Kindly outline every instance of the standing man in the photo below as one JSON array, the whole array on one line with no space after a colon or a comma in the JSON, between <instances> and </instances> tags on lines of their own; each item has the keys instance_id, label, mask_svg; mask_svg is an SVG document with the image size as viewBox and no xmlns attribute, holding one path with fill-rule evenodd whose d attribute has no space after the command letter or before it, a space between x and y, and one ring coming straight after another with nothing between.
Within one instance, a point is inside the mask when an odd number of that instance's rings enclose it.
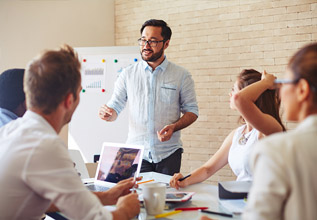
<instances>
[{"instance_id":1,"label":"standing man","mask_svg":"<svg viewBox=\"0 0 317 220\"><path fill-rule=\"evenodd\" d=\"M100 118L107 121L114 121L125 106L126 102L129 102L129 131L127 143L144 145L145 149L144 158L142 164L141 172L146 172L153 171L166 174L171 175L180 171L182 151L182 143L180 139L180 130L192 124L198 118L198 109L194 87L194 82L189 72L183 68L169 62L164 54L169 45L172 32L169 26L162 20L156 20L152 19L145 22L141 28L141 38L137 40L140 46L140 51L143 61L139 62L134 65L127 67L119 76L116 82L114 92L109 102L101 107L99 114Z\"/></svg>"},{"instance_id":2,"label":"standing man","mask_svg":"<svg viewBox=\"0 0 317 220\"><path fill-rule=\"evenodd\" d=\"M24 90L26 95L27 111L23 117L9 123L0 129L0 219L40 219L49 206L53 204L64 214L71 219L132 219L140 210L137 193L127 195L136 182L129 178L121 182L113 188L105 192L96 193L97 197L85 187L73 166L73 163L69 156L67 148L58 135L64 125L69 122L79 102L79 95L81 88L80 63L72 48L67 46L57 51L48 51L31 62L26 71L24 79ZM117 209L111 213L101 205L113 205L117 203Z\"/></svg>"},{"instance_id":3,"label":"standing man","mask_svg":"<svg viewBox=\"0 0 317 220\"><path fill-rule=\"evenodd\" d=\"M23 116L26 110L25 98L25 94L23 90L23 85L24 69L9 69L5 71L0 75L0 127L1 127L13 120Z\"/></svg>"}]
</instances>

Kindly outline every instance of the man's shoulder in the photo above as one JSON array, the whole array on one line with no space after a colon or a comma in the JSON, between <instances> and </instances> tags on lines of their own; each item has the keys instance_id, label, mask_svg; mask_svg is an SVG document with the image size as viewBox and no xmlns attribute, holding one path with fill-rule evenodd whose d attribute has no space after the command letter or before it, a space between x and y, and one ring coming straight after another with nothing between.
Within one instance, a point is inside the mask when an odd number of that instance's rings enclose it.
<instances>
[{"instance_id":1,"label":"man's shoulder","mask_svg":"<svg viewBox=\"0 0 317 220\"><path fill-rule=\"evenodd\" d=\"M46 128L35 121L25 120L23 118L19 118L11 122L5 126L0 129L0 145L2 144L6 146L8 151L12 151L13 150L17 152L22 152L26 150L31 152L31 149L36 149L37 153L42 151L39 149L48 149L53 147L51 146L64 146L63 142L59 136L55 133ZM53 155L57 148L55 147L51 151Z\"/></svg>"},{"instance_id":2,"label":"man's shoulder","mask_svg":"<svg viewBox=\"0 0 317 220\"><path fill-rule=\"evenodd\" d=\"M133 72L133 70L138 69L139 69L143 68L143 64L144 65L142 61L140 61L129 65L125 67L124 68L125 71L128 72Z\"/></svg>"},{"instance_id":3,"label":"man's shoulder","mask_svg":"<svg viewBox=\"0 0 317 220\"><path fill-rule=\"evenodd\" d=\"M184 73L189 74L189 71L185 68L184 67L177 64L173 62L169 61L168 60L168 64L167 68L168 68L179 71L180 72Z\"/></svg>"},{"instance_id":4,"label":"man's shoulder","mask_svg":"<svg viewBox=\"0 0 317 220\"><path fill-rule=\"evenodd\" d=\"M267 144L279 146L279 143L287 141L288 137L292 137L289 132L278 132L265 137L261 139L260 139L258 143L262 145L267 145Z\"/></svg>"},{"instance_id":5,"label":"man's shoulder","mask_svg":"<svg viewBox=\"0 0 317 220\"><path fill-rule=\"evenodd\" d=\"M127 66L121 69L123 70L119 73L119 76L124 78L128 77L129 78L133 76L137 75L141 72L140 70L144 68L142 62L143 61L139 61L139 62L134 63Z\"/></svg>"},{"instance_id":6,"label":"man's shoulder","mask_svg":"<svg viewBox=\"0 0 317 220\"><path fill-rule=\"evenodd\" d=\"M270 156L276 155L277 152L284 152L285 156L288 152L293 152L296 147L298 134L297 134L296 130L290 130L292 131L282 132L276 133L263 138L264 139L260 139L255 148L255 153L265 154L272 155Z\"/></svg>"},{"instance_id":7,"label":"man's shoulder","mask_svg":"<svg viewBox=\"0 0 317 220\"><path fill-rule=\"evenodd\" d=\"M1 127L13 120L17 119L19 117L16 115L12 112L6 109L2 108L0 108L0 127Z\"/></svg>"},{"instance_id":8,"label":"man's shoulder","mask_svg":"<svg viewBox=\"0 0 317 220\"><path fill-rule=\"evenodd\" d=\"M37 118L30 118L22 117L12 121L6 125L1 129L1 134L4 134L5 136L14 138L15 137L21 137L18 139L24 139L28 138L37 137L39 137L34 140L38 141L42 139L45 140L50 140L55 139L59 137L55 132L44 123L40 120L37 120Z\"/></svg>"}]
</instances>

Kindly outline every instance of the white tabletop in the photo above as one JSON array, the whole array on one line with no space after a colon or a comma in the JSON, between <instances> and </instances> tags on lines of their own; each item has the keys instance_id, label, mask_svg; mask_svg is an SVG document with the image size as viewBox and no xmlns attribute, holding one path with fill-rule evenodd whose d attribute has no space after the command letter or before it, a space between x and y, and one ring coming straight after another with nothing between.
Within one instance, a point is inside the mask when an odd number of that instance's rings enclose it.
<instances>
[{"instance_id":1,"label":"white tabletop","mask_svg":"<svg viewBox=\"0 0 317 220\"><path fill-rule=\"evenodd\" d=\"M181 207L209 207L209 210L218 212L232 214L228 210L223 207L219 202L218 195L218 187L216 186L202 183L198 183L187 187L180 191L195 192L191 200L180 206ZM217 215L211 214L202 213L198 211L184 211L179 213L162 218L166 220L170 219L193 220L199 220L201 216L205 215L214 220L242 219L240 215L234 215L233 218L229 217L225 217ZM153 172L148 172L139 174L144 177L141 181L154 180L154 182L160 182L169 183L171 176ZM145 209L141 207L141 211L137 218L134 218L134 220L148 220L155 219L155 216L147 215ZM110 211L115 210L115 206L104 206ZM176 189L167 187L167 191L177 191ZM166 210L163 212L169 212L174 210ZM45 219L53 219L47 216ZM142 183L139 187L142 188ZM142 190L136 190L139 192Z\"/></svg>"},{"instance_id":2,"label":"white tabletop","mask_svg":"<svg viewBox=\"0 0 317 220\"><path fill-rule=\"evenodd\" d=\"M180 190L182 191L195 192L191 200L180 207L209 207L209 210L224 213L233 214L227 211L219 202L218 195L218 187L216 186L202 183L198 183L187 187ZM225 217L217 215L211 214L202 213L198 211L184 211L179 213L165 217L159 219L180 219L184 220L189 219L193 220L200 219L201 216L205 215L213 219L223 220L228 219L241 219L241 215L234 215L234 218L229 217ZM154 182L160 182L169 183L171 176L153 172L148 172L146 173L140 173L140 176L144 176L143 177L142 181L150 180L154 179ZM143 207L138 217L139 220L154 219L156 218L153 216L147 215L145 210ZM176 189L172 188L167 188L167 191L177 191ZM169 212L174 210L166 210L163 212ZM142 183L139 187L142 188Z\"/></svg>"}]
</instances>

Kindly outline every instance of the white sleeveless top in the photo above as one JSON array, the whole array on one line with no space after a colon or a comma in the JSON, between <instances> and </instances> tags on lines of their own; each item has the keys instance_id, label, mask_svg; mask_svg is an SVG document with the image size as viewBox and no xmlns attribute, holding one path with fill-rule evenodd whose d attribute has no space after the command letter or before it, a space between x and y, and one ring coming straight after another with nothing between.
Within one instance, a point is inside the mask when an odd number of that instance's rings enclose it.
<instances>
[{"instance_id":1,"label":"white sleeveless top","mask_svg":"<svg viewBox=\"0 0 317 220\"><path fill-rule=\"evenodd\" d=\"M237 181L252 181L252 173L251 171L249 162L251 153L256 142L258 141L259 131L253 128L250 132L246 133L244 136L248 139L244 145L239 144L239 140L242 136L242 133L246 127L246 125L243 125L238 128L235 133L233 138L231 147L230 148L228 158L228 162L235 175L237 176Z\"/></svg>"}]
</instances>

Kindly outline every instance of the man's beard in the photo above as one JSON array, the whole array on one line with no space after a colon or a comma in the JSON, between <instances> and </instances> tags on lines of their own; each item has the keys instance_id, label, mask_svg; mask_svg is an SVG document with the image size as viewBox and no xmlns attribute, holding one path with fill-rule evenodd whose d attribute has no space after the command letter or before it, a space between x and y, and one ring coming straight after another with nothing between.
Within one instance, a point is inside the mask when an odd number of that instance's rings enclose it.
<instances>
[{"instance_id":1,"label":"man's beard","mask_svg":"<svg viewBox=\"0 0 317 220\"><path fill-rule=\"evenodd\" d=\"M152 54L153 55L147 58L143 57L142 52L145 51L149 51L153 52L153 50L145 49L144 48L141 52L141 56L144 61L150 62L154 62L159 59L162 55L164 51L164 44L162 48L159 52Z\"/></svg>"}]
</instances>

